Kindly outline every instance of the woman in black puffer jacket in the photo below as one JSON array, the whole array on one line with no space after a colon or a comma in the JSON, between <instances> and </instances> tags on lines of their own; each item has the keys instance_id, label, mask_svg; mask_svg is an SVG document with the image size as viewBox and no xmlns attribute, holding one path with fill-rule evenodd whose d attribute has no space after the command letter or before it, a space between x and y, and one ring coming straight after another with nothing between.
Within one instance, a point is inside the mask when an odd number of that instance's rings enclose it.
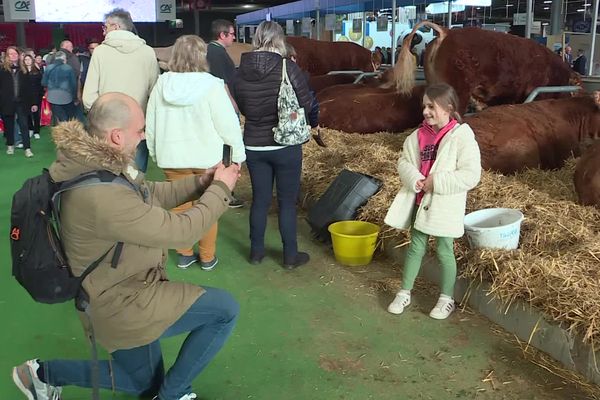
<instances>
[{"instance_id":1,"label":"woman in black puffer jacket","mask_svg":"<svg viewBox=\"0 0 600 400\"><path fill-rule=\"evenodd\" d=\"M275 143L272 129L278 125L278 111L277 100L282 77L282 61L286 55L285 38L281 26L275 22L265 21L260 24L255 33L253 41L254 51L242 54L239 69L233 87L233 94L241 113L245 116L244 143L246 147L247 165L250 173L253 195L250 217L250 237L251 241L250 260L252 264L259 264L265 256L264 237L267 219L267 214L271 204L273 182L276 182L278 206L279 228L283 244L283 267L291 270L308 262L310 257L307 253L298 251L296 233L297 218L296 211L296 203L299 191L302 166L302 145L284 146ZM306 78L298 66L292 62L286 62L286 68L289 79L294 89L300 105L310 119L309 124L314 127L318 125L317 117L310 114L312 98Z\"/></svg>"}]
</instances>

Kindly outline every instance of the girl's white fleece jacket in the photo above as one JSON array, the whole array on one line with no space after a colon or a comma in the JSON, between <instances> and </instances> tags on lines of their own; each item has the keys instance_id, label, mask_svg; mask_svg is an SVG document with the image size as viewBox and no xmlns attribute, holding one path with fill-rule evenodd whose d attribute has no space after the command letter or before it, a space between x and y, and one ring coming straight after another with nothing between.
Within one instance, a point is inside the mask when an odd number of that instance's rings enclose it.
<instances>
[{"instance_id":1,"label":"girl's white fleece jacket","mask_svg":"<svg viewBox=\"0 0 600 400\"><path fill-rule=\"evenodd\" d=\"M246 157L239 120L224 86L224 82L206 72L188 72L182 73L168 72L161 75L153 89L148 102L146 117L146 138L150 156L154 159L160 168L192 168L205 169L213 167L222 160L223 144L232 145L232 161L238 163L245 161Z\"/></svg>"},{"instance_id":2,"label":"girl's white fleece jacket","mask_svg":"<svg viewBox=\"0 0 600 400\"><path fill-rule=\"evenodd\" d=\"M466 205L467 191L475 187L480 179L481 169L480 151L472 130L467 124L457 124L453 130L447 133L440 143L435 161L429 175L433 177L433 192L425 194L417 211L414 226L418 230L424 233L438 237L461 237L464 233L464 217ZM398 162L398 171L403 185L390 207L384 220L386 224L399 229L406 229L410 228L415 207L416 193L415 185L418 180L425 178L419 171L420 163L420 156L417 129L405 140L402 153Z\"/></svg>"}]
</instances>

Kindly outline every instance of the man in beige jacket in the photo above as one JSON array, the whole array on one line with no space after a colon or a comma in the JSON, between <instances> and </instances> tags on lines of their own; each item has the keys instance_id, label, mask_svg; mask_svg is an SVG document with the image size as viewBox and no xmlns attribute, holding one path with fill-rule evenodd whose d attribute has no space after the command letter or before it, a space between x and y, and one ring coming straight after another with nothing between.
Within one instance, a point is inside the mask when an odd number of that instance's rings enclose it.
<instances>
[{"instance_id":1,"label":"man in beige jacket","mask_svg":"<svg viewBox=\"0 0 600 400\"><path fill-rule=\"evenodd\" d=\"M108 93L99 98L89 112L88 131L77 120L60 124L52 131L58 152L57 160L50 166L50 174L55 181L62 182L91 171L106 170L127 179L129 185L114 183L91 185L73 189L64 193L61 199L61 237L73 274L79 277L88 266L105 255L97 268L85 278L82 285L89 297L88 315L98 342L111 353L111 361L99 360L99 386L140 396L156 396L161 400L191 400L196 398L191 386L193 379L203 370L224 344L236 323L240 305L224 290L169 280L166 273L167 249L190 246L209 229L228 208L232 191L239 175L239 167L236 163L226 168L221 164L212 172L171 182L146 182L131 164L137 145L144 136L145 119L142 110L133 98L120 93ZM63 386L91 387L93 362L86 360L47 360L31 359L13 369L13 381L28 399L59 400ZM189 332L174 364L165 376L159 339L177 335ZM189 201L195 201L195 206L178 215L168 210ZM119 242L124 244L115 268L110 264Z\"/></svg>"},{"instance_id":2,"label":"man in beige jacket","mask_svg":"<svg viewBox=\"0 0 600 400\"><path fill-rule=\"evenodd\" d=\"M112 92L119 92L135 98L145 114L148 98L159 74L159 69L154 50L146 44L144 40L137 35L130 13L126 10L117 8L106 14L103 29L105 40L94 51L88 70L82 98L85 109L89 110L98 97L105 93ZM140 144L136 157L136 164L141 171L145 172L147 167L148 151L144 139Z\"/></svg>"}]
</instances>

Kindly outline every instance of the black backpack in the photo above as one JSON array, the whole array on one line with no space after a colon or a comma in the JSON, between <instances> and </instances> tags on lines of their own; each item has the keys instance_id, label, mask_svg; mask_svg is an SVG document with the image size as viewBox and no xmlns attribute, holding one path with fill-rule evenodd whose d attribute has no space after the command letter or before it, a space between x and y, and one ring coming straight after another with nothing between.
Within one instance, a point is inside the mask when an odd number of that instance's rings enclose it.
<instances>
[{"instance_id":1,"label":"black backpack","mask_svg":"<svg viewBox=\"0 0 600 400\"><path fill-rule=\"evenodd\" d=\"M88 266L81 276L75 278L69 266L59 235L59 221L60 194L68 190L84 186L117 183L137 189L125 178L106 171L95 171L83 174L70 180L58 183L53 181L48 170L44 169L42 174L28 179L14 195L11 210L11 228L10 232L13 276L29 293L35 301L49 304L65 302L72 299L81 300L82 295L81 284L85 277L94 270L113 248L115 248L111 264L114 269L117 265L123 245L122 241L110 248L98 259ZM78 309L85 306L76 301Z\"/></svg>"}]
</instances>

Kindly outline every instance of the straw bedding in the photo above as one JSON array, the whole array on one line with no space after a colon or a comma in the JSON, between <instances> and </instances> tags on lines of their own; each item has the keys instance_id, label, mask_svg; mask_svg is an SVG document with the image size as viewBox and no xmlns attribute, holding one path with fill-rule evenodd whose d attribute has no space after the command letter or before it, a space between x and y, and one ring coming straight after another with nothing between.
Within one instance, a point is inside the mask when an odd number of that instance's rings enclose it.
<instances>
[{"instance_id":1,"label":"straw bedding","mask_svg":"<svg viewBox=\"0 0 600 400\"><path fill-rule=\"evenodd\" d=\"M491 207L505 207L520 209L526 215L521 228L520 249L514 251L492 250L470 250L464 238L456 242L456 252L460 266L460 274L475 281L491 282L491 294L508 306L516 300L523 300L543 311L570 331L583 335L583 340L588 343L598 342L600 336L600 209L576 205L576 196L572 182L575 160L569 160L563 169L554 171L529 170L513 176L506 176L484 171L480 185L469 194L468 211ZM328 148L321 148L311 141L305 148L303 179L303 190L307 197L318 198L343 168L371 175L384 181L383 187L359 212L358 219L374 222L382 226L383 237L396 238L400 243L407 243L407 234L383 225L383 217L401 185L396 170L396 163L404 140L409 132L398 134L381 133L370 135L348 134L332 130L321 130Z\"/></svg>"}]
</instances>

